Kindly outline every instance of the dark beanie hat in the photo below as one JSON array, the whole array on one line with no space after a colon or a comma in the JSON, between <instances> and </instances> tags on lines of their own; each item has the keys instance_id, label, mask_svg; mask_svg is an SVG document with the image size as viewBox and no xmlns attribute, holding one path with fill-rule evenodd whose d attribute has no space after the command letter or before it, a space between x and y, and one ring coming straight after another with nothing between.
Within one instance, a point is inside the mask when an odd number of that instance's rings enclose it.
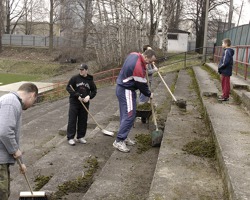
<instances>
[{"instance_id":1,"label":"dark beanie hat","mask_svg":"<svg viewBox=\"0 0 250 200\"><path fill-rule=\"evenodd\" d=\"M83 69L87 70L88 68L87 64L82 63L79 68L79 69Z\"/></svg>"}]
</instances>

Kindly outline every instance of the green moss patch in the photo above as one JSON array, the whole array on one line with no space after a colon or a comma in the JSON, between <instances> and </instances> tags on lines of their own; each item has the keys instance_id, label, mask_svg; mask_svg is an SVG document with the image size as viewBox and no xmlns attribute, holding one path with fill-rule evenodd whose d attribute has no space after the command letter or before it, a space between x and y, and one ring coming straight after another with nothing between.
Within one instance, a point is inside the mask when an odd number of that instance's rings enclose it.
<instances>
[{"instance_id":1,"label":"green moss patch","mask_svg":"<svg viewBox=\"0 0 250 200\"><path fill-rule=\"evenodd\" d=\"M52 177L53 176L49 176L39 175L40 176L36 176L34 181L36 184L34 190L35 191L39 191L43 186L47 184Z\"/></svg>"},{"instance_id":2,"label":"green moss patch","mask_svg":"<svg viewBox=\"0 0 250 200\"><path fill-rule=\"evenodd\" d=\"M187 152L187 153L195 155L200 157L204 157L211 158L215 157L215 147L214 143L210 140L198 139L196 139L186 144L182 149L182 150Z\"/></svg>"},{"instance_id":3,"label":"green moss patch","mask_svg":"<svg viewBox=\"0 0 250 200\"><path fill-rule=\"evenodd\" d=\"M151 109L151 104L149 103L145 103L141 104L137 104L137 110L144 111L152 110Z\"/></svg>"},{"instance_id":4,"label":"green moss patch","mask_svg":"<svg viewBox=\"0 0 250 200\"><path fill-rule=\"evenodd\" d=\"M93 178L94 174L97 170L99 166L97 159L94 157L95 158L90 157L86 162L87 164L83 166L86 170L84 174L84 176L77 177L76 179L69 181L65 182L62 184L58 186L58 190L49 197L49 200L56 200L61 199L61 198L69 193L85 193L93 182Z\"/></svg>"},{"instance_id":5,"label":"green moss patch","mask_svg":"<svg viewBox=\"0 0 250 200\"><path fill-rule=\"evenodd\" d=\"M149 134L136 134L135 138L137 143L137 153L141 154L142 153L150 149L151 147L152 149L151 142L151 135Z\"/></svg>"}]
</instances>

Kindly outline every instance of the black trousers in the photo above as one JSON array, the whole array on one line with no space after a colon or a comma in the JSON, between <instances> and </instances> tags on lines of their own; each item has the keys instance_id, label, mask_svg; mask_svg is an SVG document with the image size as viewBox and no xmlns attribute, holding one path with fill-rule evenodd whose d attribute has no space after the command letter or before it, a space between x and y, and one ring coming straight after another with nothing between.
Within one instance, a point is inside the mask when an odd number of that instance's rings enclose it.
<instances>
[{"instance_id":1,"label":"black trousers","mask_svg":"<svg viewBox=\"0 0 250 200\"><path fill-rule=\"evenodd\" d=\"M84 137L86 134L87 127L88 113L80 102L73 102L75 103L70 102L69 107L68 121L67 132L67 136L68 140L73 139L75 139L74 138L77 132L77 139ZM89 103L85 104L84 104L87 108L88 110L89 106Z\"/></svg>"}]
</instances>

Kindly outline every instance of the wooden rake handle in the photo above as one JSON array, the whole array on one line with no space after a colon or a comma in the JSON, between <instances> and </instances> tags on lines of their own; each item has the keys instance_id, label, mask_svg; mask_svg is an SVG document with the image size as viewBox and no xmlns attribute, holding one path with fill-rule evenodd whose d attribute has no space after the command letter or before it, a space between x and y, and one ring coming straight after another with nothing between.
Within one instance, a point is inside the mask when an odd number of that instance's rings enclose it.
<instances>
[{"instance_id":1,"label":"wooden rake handle","mask_svg":"<svg viewBox=\"0 0 250 200\"><path fill-rule=\"evenodd\" d=\"M154 123L155 126L157 131L158 131L158 127L156 118L155 114L154 109L152 98L149 97L150 101L151 108L152 112L152 115ZM149 82L148 72L146 69L146 77L148 85L149 86L150 85Z\"/></svg>"},{"instance_id":2,"label":"wooden rake handle","mask_svg":"<svg viewBox=\"0 0 250 200\"><path fill-rule=\"evenodd\" d=\"M165 81L159 71L157 71L159 76L167 89L174 100L176 102L177 101L175 97L167 85Z\"/></svg>"},{"instance_id":3,"label":"wooden rake handle","mask_svg":"<svg viewBox=\"0 0 250 200\"><path fill-rule=\"evenodd\" d=\"M23 174L28 185L32 195L33 195L33 191L28 179L25 172ZM19 158L16 159L18 164L20 167L21 169L22 165L22 164Z\"/></svg>"}]
</instances>

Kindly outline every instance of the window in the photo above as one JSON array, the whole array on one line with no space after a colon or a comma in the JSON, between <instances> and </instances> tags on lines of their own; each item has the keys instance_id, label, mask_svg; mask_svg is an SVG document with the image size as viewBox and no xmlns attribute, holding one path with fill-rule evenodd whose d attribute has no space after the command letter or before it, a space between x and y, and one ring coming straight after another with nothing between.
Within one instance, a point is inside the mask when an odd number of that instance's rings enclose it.
<instances>
[{"instance_id":1,"label":"window","mask_svg":"<svg viewBox=\"0 0 250 200\"><path fill-rule=\"evenodd\" d=\"M169 40L178 40L178 34L169 34L167 35Z\"/></svg>"}]
</instances>

